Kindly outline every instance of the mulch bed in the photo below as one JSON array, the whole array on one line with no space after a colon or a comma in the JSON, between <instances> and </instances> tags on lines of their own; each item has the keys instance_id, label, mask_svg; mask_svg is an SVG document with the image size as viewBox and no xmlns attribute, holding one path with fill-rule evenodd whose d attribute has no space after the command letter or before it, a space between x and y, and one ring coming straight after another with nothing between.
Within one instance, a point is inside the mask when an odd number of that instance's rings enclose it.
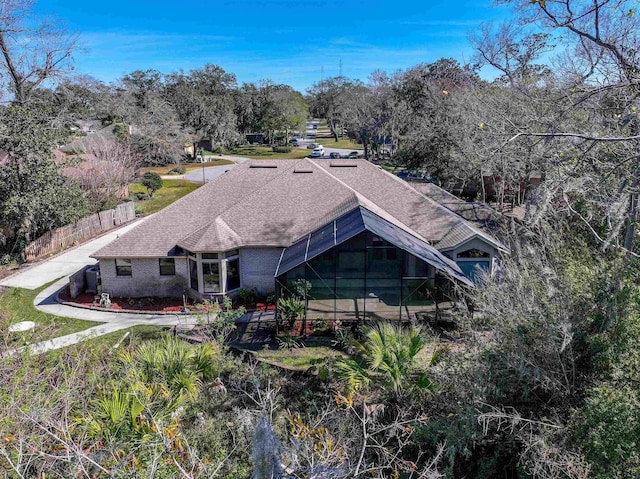
<instances>
[{"instance_id":1,"label":"mulch bed","mask_svg":"<svg viewBox=\"0 0 640 479\"><path fill-rule=\"evenodd\" d=\"M157 312L181 312L183 307L183 302L182 298L162 298L158 297L134 298L110 297L111 302L111 306L110 310L114 311L123 310ZM66 289L59 293L59 297L63 302L74 303L82 307L91 307L99 306L99 296L88 293L81 294L72 299L67 289ZM192 300L188 298L186 307L196 309ZM206 305L198 305L198 309L206 312Z\"/></svg>"}]
</instances>

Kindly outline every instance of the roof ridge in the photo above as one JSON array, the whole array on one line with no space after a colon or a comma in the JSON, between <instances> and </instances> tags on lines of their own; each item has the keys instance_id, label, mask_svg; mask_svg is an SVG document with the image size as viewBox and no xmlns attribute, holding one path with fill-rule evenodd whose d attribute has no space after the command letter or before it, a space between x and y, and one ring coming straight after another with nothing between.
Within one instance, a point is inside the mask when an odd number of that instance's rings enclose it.
<instances>
[{"instance_id":1,"label":"roof ridge","mask_svg":"<svg viewBox=\"0 0 640 479\"><path fill-rule=\"evenodd\" d=\"M431 241L426 238L404 223L364 196L356 192L356 196L359 200L360 206L379 216L387 221L400 227L412 235L431 245Z\"/></svg>"},{"instance_id":2,"label":"roof ridge","mask_svg":"<svg viewBox=\"0 0 640 479\"><path fill-rule=\"evenodd\" d=\"M461 220L466 222L466 220L459 215L435 200L424 194L419 191L413 187L406 181L384 170L382 170L396 181L401 183L405 188L409 190L413 193L424 198L433 205L437 208L443 211L449 215L452 215Z\"/></svg>"},{"instance_id":3,"label":"roof ridge","mask_svg":"<svg viewBox=\"0 0 640 479\"><path fill-rule=\"evenodd\" d=\"M219 215L214 221L222 227L232 234L235 240L241 242L241 238L239 234Z\"/></svg>"},{"instance_id":4,"label":"roof ridge","mask_svg":"<svg viewBox=\"0 0 640 479\"><path fill-rule=\"evenodd\" d=\"M375 213L387 220L400 225L405 229L422 240L430 243L430 240L428 240L411 228L396 218L374 202L363 195L324 168L319 168L325 173L353 192L359 200L361 206L364 206L359 198L365 199L368 205L374 205L375 211L372 211L370 206L366 208L373 212L378 211L382 211L384 216L378 213ZM458 219L465 220L450 210L442 206L438 203L409 186L409 190L421 197L425 198L435 205L439 207L448 214L453 214ZM393 178L406 184L406 182L397 177L374 165L365 160L357 160L369 165L388 174ZM310 160L315 163L316 160ZM391 216L392 220L389 219Z\"/></svg>"}]
</instances>

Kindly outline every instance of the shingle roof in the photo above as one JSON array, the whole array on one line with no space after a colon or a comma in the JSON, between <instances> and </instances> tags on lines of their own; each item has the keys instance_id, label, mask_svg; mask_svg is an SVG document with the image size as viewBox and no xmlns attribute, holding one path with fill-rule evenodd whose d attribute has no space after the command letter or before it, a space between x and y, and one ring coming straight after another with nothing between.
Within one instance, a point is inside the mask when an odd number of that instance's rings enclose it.
<instances>
[{"instance_id":1,"label":"shingle roof","mask_svg":"<svg viewBox=\"0 0 640 479\"><path fill-rule=\"evenodd\" d=\"M269 246L286 247L303 236L360 205L431 244L437 244L455 227L464 221L460 216L414 188L409 184L364 160L349 161L349 165L333 165L328 160L306 160L269 162L267 168L267 162L255 160L245 162L147 219L140 225L93 254L95 258L114 257L155 257L167 255L176 245L192 251L219 251L245 246Z\"/></svg>"},{"instance_id":2,"label":"shingle roof","mask_svg":"<svg viewBox=\"0 0 640 479\"><path fill-rule=\"evenodd\" d=\"M450 249L471 239L477 235L477 231L473 229L465 223L459 223L458 225L451 229L441 241L437 243L437 248L440 250L445 250Z\"/></svg>"},{"instance_id":3,"label":"shingle roof","mask_svg":"<svg viewBox=\"0 0 640 479\"><path fill-rule=\"evenodd\" d=\"M414 189L437 202L443 206L488 232L494 231L499 223L504 222L506 218L498 212L484 203L476 202L468 202L461 199L432 183L412 182L408 182Z\"/></svg>"}]
</instances>

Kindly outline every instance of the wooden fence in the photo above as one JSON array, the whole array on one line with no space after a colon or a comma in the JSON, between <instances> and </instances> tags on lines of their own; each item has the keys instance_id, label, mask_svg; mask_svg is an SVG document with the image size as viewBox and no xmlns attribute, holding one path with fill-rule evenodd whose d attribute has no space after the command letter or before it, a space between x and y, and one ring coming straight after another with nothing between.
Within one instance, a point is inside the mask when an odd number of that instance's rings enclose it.
<instances>
[{"instance_id":1,"label":"wooden fence","mask_svg":"<svg viewBox=\"0 0 640 479\"><path fill-rule=\"evenodd\" d=\"M53 254L75 245L82 243L135 218L134 202L128 202L118 205L115 209L103 211L82 219L77 222L50 231L28 245L24 251L25 261L33 261L47 255Z\"/></svg>"}]
</instances>

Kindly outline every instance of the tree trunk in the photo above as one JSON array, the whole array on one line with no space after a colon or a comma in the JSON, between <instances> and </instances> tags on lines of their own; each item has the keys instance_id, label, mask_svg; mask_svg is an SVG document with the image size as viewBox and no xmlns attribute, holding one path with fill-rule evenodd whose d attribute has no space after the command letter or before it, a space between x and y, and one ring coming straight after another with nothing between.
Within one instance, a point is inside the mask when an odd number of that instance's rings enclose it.
<instances>
[{"instance_id":1,"label":"tree trunk","mask_svg":"<svg viewBox=\"0 0 640 479\"><path fill-rule=\"evenodd\" d=\"M328 120L328 125L335 140L337 142L339 141L339 137L337 131L336 124L334 120Z\"/></svg>"},{"instance_id":2,"label":"tree trunk","mask_svg":"<svg viewBox=\"0 0 640 479\"><path fill-rule=\"evenodd\" d=\"M635 165L632 176L631 187L631 191L628 215L625 229L624 248L628 251L627 258L631 260L635 237L636 224L638 213L638 188L640 184L640 144L636 144L636 153L637 153ZM632 123L631 132L633 136L637 136L640 130L637 117Z\"/></svg>"}]
</instances>

